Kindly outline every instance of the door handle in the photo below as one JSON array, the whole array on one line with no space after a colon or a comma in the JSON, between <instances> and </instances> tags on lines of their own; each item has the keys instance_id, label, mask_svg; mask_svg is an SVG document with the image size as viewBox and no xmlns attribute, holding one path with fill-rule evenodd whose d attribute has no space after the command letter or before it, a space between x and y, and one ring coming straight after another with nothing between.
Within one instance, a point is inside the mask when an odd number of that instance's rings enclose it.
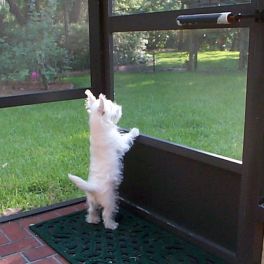
<instances>
[{"instance_id":1,"label":"door handle","mask_svg":"<svg viewBox=\"0 0 264 264\"><path fill-rule=\"evenodd\" d=\"M254 18L256 22L264 22L264 10L262 11L257 10L254 14L241 14L243 13L234 14L231 12L213 13L203 14L181 15L176 18L176 23L177 21L178 26L188 26L202 24L233 24L239 22L243 19L245 19Z\"/></svg>"}]
</instances>

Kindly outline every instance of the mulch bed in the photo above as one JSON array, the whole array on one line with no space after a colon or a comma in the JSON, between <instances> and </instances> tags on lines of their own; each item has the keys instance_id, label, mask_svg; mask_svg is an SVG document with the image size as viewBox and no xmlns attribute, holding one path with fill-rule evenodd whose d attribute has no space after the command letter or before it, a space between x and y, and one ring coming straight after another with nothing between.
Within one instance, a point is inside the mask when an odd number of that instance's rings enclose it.
<instances>
[{"instance_id":1,"label":"mulch bed","mask_svg":"<svg viewBox=\"0 0 264 264\"><path fill-rule=\"evenodd\" d=\"M7 82L0 82L0 96L8 96L26 94L32 93L36 93L42 91L53 91L62 90L73 89L74 85L70 83L60 82L49 83L48 88L47 90L42 83L38 82L25 81L23 82L13 81L9 81Z\"/></svg>"}]
</instances>

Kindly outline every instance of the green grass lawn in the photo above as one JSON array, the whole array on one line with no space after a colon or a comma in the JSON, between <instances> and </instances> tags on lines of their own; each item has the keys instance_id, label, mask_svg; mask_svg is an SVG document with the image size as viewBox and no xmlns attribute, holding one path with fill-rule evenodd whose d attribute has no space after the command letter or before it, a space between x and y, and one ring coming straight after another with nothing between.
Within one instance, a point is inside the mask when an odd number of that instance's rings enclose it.
<instances>
[{"instance_id":1,"label":"green grass lawn","mask_svg":"<svg viewBox=\"0 0 264 264\"><path fill-rule=\"evenodd\" d=\"M119 103L123 105L124 116L121 122L121 126L130 128L134 126L139 127L141 132L149 135L218 154L237 159L241 159L243 134L244 116L245 77L242 73L232 74L227 74L219 76L215 75L207 75L196 73L177 73L164 72L156 74L116 74L116 98Z\"/></svg>"},{"instance_id":2,"label":"green grass lawn","mask_svg":"<svg viewBox=\"0 0 264 264\"><path fill-rule=\"evenodd\" d=\"M67 179L67 173L71 172L83 176L87 175L88 139L88 133L87 116L84 110L84 105L83 100L72 101L11 108L9 109L1 109L0 114L1 125L0 136L0 184L1 188L0 195L0 211L6 208L21 208L26 209L54 203L82 195Z\"/></svg>"},{"instance_id":3,"label":"green grass lawn","mask_svg":"<svg viewBox=\"0 0 264 264\"><path fill-rule=\"evenodd\" d=\"M115 73L116 101L123 105L123 118L120 125L127 128L138 127L142 133L192 147L237 159L241 159L243 134L245 98L245 86L246 78L245 73L227 70L221 74L217 71L209 74L203 68L195 73L185 72L129 73ZM88 169L88 140L89 134L87 122L87 114L84 109L84 100L75 100L37 105L0 109L1 128L0 133L0 183L1 189L0 196L1 204L0 211L10 207L28 209L61 201L83 195L69 181L66 175L70 172L86 178ZM204 63L212 61L214 67L223 68L223 64L231 65L233 61L232 53L228 58L226 53L216 54L214 59L213 54L203 53ZM78 86L85 87L89 81L89 77L71 77L69 80ZM166 63L167 59L162 61Z\"/></svg>"},{"instance_id":4,"label":"green grass lawn","mask_svg":"<svg viewBox=\"0 0 264 264\"><path fill-rule=\"evenodd\" d=\"M116 100L123 105L124 116L121 125L125 127L131 127L136 126L140 128L141 132L147 134L184 145L240 160L242 155L242 149L244 118L246 82L246 74L237 70L238 65L239 53L235 52L208 51L198 53L198 67L197 72L172 72L140 73L115 73ZM157 62L158 68L178 67L182 65L187 58L187 53L181 52L175 53L171 52L157 53Z\"/></svg>"}]
</instances>

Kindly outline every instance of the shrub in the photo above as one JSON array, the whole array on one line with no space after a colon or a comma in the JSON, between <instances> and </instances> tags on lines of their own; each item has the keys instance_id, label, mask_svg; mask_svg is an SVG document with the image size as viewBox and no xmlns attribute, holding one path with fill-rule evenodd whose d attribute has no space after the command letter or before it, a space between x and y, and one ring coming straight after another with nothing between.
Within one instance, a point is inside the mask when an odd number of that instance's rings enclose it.
<instances>
[{"instance_id":1,"label":"shrub","mask_svg":"<svg viewBox=\"0 0 264 264\"><path fill-rule=\"evenodd\" d=\"M0 78L6 80L22 80L33 71L40 72L43 82L50 82L57 78L59 74L68 69L70 60L66 50L58 45L58 33L54 25L50 14L44 10L40 13L33 13L28 23L24 26L17 26L8 31L10 35L0 39L0 58L1 62L0 67Z\"/></svg>"},{"instance_id":2,"label":"shrub","mask_svg":"<svg viewBox=\"0 0 264 264\"><path fill-rule=\"evenodd\" d=\"M146 43L147 45L146 33L136 32L132 32L130 33L116 33L114 36L114 61L115 65L120 65L141 63L145 63L147 62L149 58L146 52Z\"/></svg>"},{"instance_id":3,"label":"shrub","mask_svg":"<svg viewBox=\"0 0 264 264\"><path fill-rule=\"evenodd\" d=\"M89 29L88 23L76 24L78 23L74 24L69 25L69 36L67 49L69 54L71 55L71 68L74 70L82 70L89 69L90 67L90 61L89 40L89 32L88 27Z\"/></svg>"}]
</instances>

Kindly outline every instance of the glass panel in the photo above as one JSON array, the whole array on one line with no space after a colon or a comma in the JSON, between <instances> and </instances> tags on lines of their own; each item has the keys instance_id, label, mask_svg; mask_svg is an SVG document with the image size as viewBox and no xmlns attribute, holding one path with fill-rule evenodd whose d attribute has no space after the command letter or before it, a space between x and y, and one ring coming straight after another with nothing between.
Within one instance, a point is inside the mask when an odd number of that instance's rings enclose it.
<instances>
[{"instance_id":1,"label":"glass panel","mask_svg":"<svg viewBox=\"0 0 264 264\"><path fill-rule=\"evenodd\" d=\"M121 127L138 127L142 133L181 144L237 159L241 159L242 150L246 84L246 76L248 45L248 29L211 29L209 30L163 31L147 32L117 33L114 36L115 84L116 100L123 105L123 119L121 123Z\"/></svg>"},{"instance_id":2,"label":"glass panel","mask_svg":"<svg viewBox=\"0 0 264 264\"><path fill-rule=\"evenodd\" d=\"M88 7L88 1L0 1L0 96L10 96L49 90L60 90L71 89L90 86L90 80L89 71L90 65L89 56ZM12 7L8 5L13 2Z\"/></svg>"},{"instance_id":3,"label":"glass panel","mask_svg":"<svg viewBox=\"0 0 264 264\"><path fill-rule=\"evenodd\" d=\"M215 6L232 5L237 4L250 3L250 0L232 0L234 1L226 0L167 0L163 1L159 0L135 0L131 1L123 0L113 0L113 15L121 15L137 13L150 12L166 11L193 8L197 8Z\"/></svg>"},{"instance_id":4,"label":"glass panel","mask_svg":"<svg viewBox=\"0 0 264 264\"><path fill-rule=\"evenodd\" d=\"M88 136L87 113L85 110L83 100L78 100L29 106L0 109L0 121L1 125L0 136L0 142L1 146L0 151L0 214L8 208L19 208L23 210L27 210L33 208L52 204L69 199L83 196L83 193L79 191L68 179L67 173L73 173L87 179L88 143Z\"/></svg>"}]
</instances>

